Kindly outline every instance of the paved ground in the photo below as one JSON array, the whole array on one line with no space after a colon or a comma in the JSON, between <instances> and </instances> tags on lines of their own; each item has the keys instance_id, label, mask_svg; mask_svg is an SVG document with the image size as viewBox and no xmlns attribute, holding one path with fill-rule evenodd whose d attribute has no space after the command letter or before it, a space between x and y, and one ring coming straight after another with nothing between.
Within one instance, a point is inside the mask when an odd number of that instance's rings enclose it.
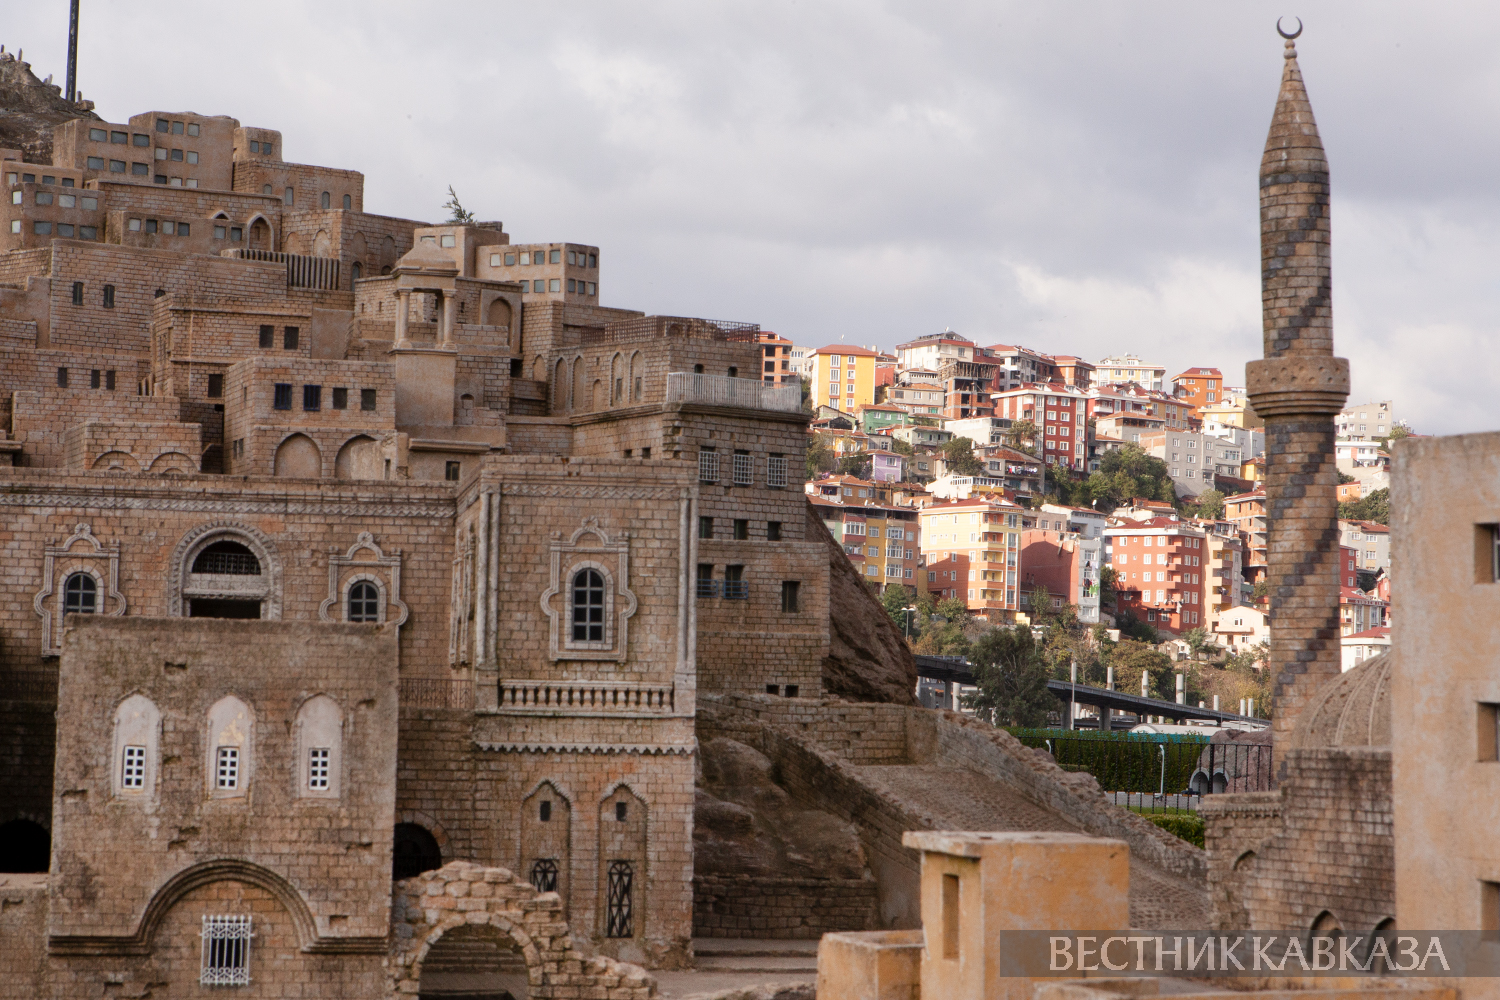
<instances>
[{"instance_id":1,"label":"paved ground","mask_svg":"<svg viewBox=\"0 0 1500 1000\"><path fill-rule=\"evenodd\" d=\"M693 943L697 969L689 972L656 972L661 997L665 1000L679 1000L760 986L766 986L765 997L772 998L791 987L804 984L810 987L816 981L816 956L818 944L817 940L798 940L794 941L696 938Z\"/></svg>"},{"instance_id":2,"label":"paved ground","mask_svg":"<svg viewBox=\"0 0 1500 1000\"><path fill-rule=\"evenodd\" d=\"M1007 831L1078 831L1076 826L1052 811L1025 800L1008 787L976 772L939 765L887 765L855 767L861 780L907 803L921 803L910 811L926 817L932 829ZM1131 866L1131 922L1133 927L1170 929L1208 926L1210 911L1207 888L1132 857Z\"/></svg>"}]
</instances>

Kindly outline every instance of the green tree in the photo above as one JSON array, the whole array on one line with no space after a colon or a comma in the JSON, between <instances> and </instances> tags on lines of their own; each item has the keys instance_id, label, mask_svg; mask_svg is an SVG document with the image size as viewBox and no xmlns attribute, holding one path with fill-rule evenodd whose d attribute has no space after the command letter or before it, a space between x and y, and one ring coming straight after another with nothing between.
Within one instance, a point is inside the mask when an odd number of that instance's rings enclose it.
<instances>
[{"instance_id":1,"label":"green tree","mask_svg":"<svg viewBox=\"0 0 1500 1000\"><path fill-rule=\"evenodd\" d=\"M1211 635L1205 627L1199 626L1183 634L1182 638L1187 642L1191 652L1196 656L1207 647L1213 644Z\"/></svg>"},{"instance_id":2,"label":"green tree","mask_svg":"<svg viewBox=\"0 0 1500 1000\"><path fill-rule=\"evenodd\" d=\"M908 614L905 609L911 604L911 599L914 595L903 584L890 584L880 596L880 601L885 611L890 618L905 635L908 626Z\"/></svg>"},{"instance_id":3,"label":"green tree","mask_svg":"<svg viewBox=\"0 0 1500 1000\"><path fill-rule=\"evenodd\" d=\"M1037 727L1045 724L1048 711L1057 709L1057 701L1047 689L1048 670L1030 630L1022 625L1012 628L992 628L974 643L969 655L979 692L968 699L968 704L981 717L995 724Z\"/></svg>"},{"instance_id":4,"label":"green tree","mask_svg":"<svg viewBox=\"0 0 1500 1000\"><path fill-rule=\"evenodd\" d=\"M1115 668L1117 688L1123 692L1138 694L1140 690L1140 679L1143 672L1148 675L1148 696L1168 700L1175 696L1175 684L1173 666L1171 658L1140 639L1122 639L1110 653L1109 665Z\"/></svg>"},{"instance_id":5,"label":"green tree","mask_svg":"<svg viewBox=\"0 0 1500 1000\"><path fill-rule=\"evenodd\" d=\"M1005 440L1007 445L1012 448L1032 455L1036 455L1035 444L1037 433L1037 428L1033 421L1027 419L1015 420L1005 432Z\"/></svg>"},{"instance_id":6,"label":"green tree","mask_svg":"<svg viewBox=\"0 0 1500 1000\"><path fill-rule=\"evenodd\" d=\"M448 186L449 199L442 207L451 213L447 222L461 224L472 224L475 220L473 213L465 209L461 204L453 186Z\"/></svg>"},{"instance_id":7,"label":"green tree","mask_svg":"<svg viewBox=\"0 0 1500 1000\"><path fill-rule=\"evenodd\" d=\"M859 479L869 480L872 472L872 457L866 453L845 455L838 463L838 474L852 476Z\"/></svg>"},{"instance_id":8,"label":"green tree","mask_svg":"<svg viewBox=\"0 0 1500 1000\"><path fill-rule=\"evenodd\" d=\"M1103 566L1100 571L1099 585L1100 589L1101 605L1112 607L1115 605L1115 587L1117 575L1112 566Z\"/></svg>"},{"instance_id":9,"label":"green tree","mask_svg":"<svg viewBox=\"0 0 1500 1000\"><path fill-rule=\"evenodd\" d=\"M968 656L971 644L969 634L970 616L966 605L961 599L951 598L940 601L935 608L935 617L930 619L924 625L921 637L914 645L914 651L923 655Z\"/></svg>"},{"instance_id":10,"label":"green tree","mask_svg":"<svg viewBox=\"0 0 1500 1000\"><path fill-rule=\"evenodd\" d=\"M984 464L973 452L973 442L965 437L958 437L944 444L942 450L947 469L950 473L968 476L981 476L986 472Z\"/></svg>"},{"instance_id":11,"label":"green tree","mask_svg":"<svg viewBox=\"0 0 1500 1000\"><path fill-rule=\"evenodd\" d=\"M830 472L837 467L838 461L833 448L831 436L819 432L810 437L805 454L805 462L807 479L814 479L821 473Z\"/></svg>"},{"instance_id":12,"label":"green tree","mask_svg":"<svg viewBox=\"0 0 1500 1000\"><path fill-rule=\"evenodd\" d=\"M1252 589L1252 602L1255 604L1260 604L1268 599L1270 588L1268 580L1264 577L1256 581Z\"/></svg>"},{"instance_id":13,"label":"green tree","mask_svg":"<svg viewBox=\"0 0 1500 1000\"><path fill-rule=\"evenodd\" d=\"M812 400L812 394L811 381L807 377L799 375L799 379L801 391L801 408L804 413L813 414L815 410Z\"/></svg>"},{"instance_id":14,"label":"green tree","mask_svg":"<svg viewBox=\"0 0 1500 1000\"><path fill-rule=\"evenodd\" d=\"M1212 489L1200 494L1189 512L1198 517L1208 519L1220 519L1224 513L1224 495L1220 490Z\"/></svg>"},{"instance_id":15,"label":"green tree","mask_svg":"<svg viewBox=\"0 0 1500 1000\"><path fill-rule=\"evenodd\" d=\"M1340 485L1349 483L1356 482L1356 478L1341 471L1338 474L1338 482Z\"/></svg>"},{"instance_id":16,"label":"green tree","mask_svg":"<svg viewBox=\"0 0 1500 1000\"><path fill-rule=\"evenodd\" d=\"M1355 501L1350 501L1338 504L1338 518L1349 520L1364 520L1389 525L1390 505L1389 488L1374 491Z\"/></svg>"},{"instance_id":17,"label":"green tree","mask_svg":"<svg viewBox=\"0 0 1500 1000\"><path fill-rule=\"evenodd\" d=\"M905 441L899 438L893 438L892 443L892 451L900 455L907 457L914 457L915 451L912 445Z\"/></svg>"}]
</instances>

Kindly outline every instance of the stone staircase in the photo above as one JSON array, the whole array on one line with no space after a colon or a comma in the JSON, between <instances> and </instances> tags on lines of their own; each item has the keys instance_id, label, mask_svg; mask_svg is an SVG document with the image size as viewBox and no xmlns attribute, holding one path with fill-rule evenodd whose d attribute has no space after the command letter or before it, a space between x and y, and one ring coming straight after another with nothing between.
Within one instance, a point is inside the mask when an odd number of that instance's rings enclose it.
<instances>
[{"instance_id":1,"label":"stone staircase","mask_svg":"<svg viewBox=\"0 0 1500 1000\"><path fill-rule=\"evenodd\" d=\"M694 938L695 970L701 973L731 973L752 976L759 974L805 974L809 981L816 978L818 940L779 940Z\"/></svg>"}]
</instances>

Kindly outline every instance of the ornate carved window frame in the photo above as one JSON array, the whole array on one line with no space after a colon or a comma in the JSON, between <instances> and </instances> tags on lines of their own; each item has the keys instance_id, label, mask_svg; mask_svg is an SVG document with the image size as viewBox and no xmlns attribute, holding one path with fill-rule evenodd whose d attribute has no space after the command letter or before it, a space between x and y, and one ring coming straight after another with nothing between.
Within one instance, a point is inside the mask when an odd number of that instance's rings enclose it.
<instances>
[{"instance_id":1,"label":"ornate carved window frame","mask_svg":"<svg viewBox=\"0 0 1500 1000\"><path fill-rule=\"evenodd\" d=\"M550 548L550 585L540 599L542 609L549 619L549 656L552 661L569 660L624 661L628 650L628 621L638 608L637 598L629 588L629 532L619 532L614 539L598 524L597 518L589 517L564 543L561 532L553 532ZM574 575L585 568L595 569L605 577L606 585L605 641L601 642L573 642L571 636L571 588ZM581 544L585 535L595 538L594 544Z\"/></svg>"},{"instance_id":2,"label":"ornate carved window frame","mask_svg":"<svg viewBox=\"0 0 1500 1000\"><path fill-rule=\"evenodd\" d=\"M98 605L94 613L118 616L125 614L127 601L118 589L120 548L118 541L105 546L92 533L90 523L79 523L69 537L60 543L44 548L43 587L34 597L34 609L42 620L42 657L60 657L63 622L63 580L77 572L84 572L93 577L98 585ZM87 541L90 547L78 552L72 551L72 546L81 541Z\"/></svg>"},{"instance_id":3,"label":"ornate carved window frame","mask_svg":"<svg viewBox=\"0 0 1500 1000\"><path fill-rule=\"evenodd\" d=\"M282 566L281 561L269 537L251 526L236 522L211 522L194 528L184 535L175 549L170 566L169 595L169 615L182 618L187 612L186 601L196 597L219 597L233 599L258 599L262 604L262 620L280 620L282 608ZM244 578L262 581L263 586L252 589L248 586L222 589L208 586L215 574L192 574L191 568L201 550L219 540L234 541L244 545L254 553L262 568L261 576ZM219 583L226 582L224 577L216 577Z\"/></svg>"},{"instance_id":4,"label":"ornate carved window frame","mask_svg":"<svg viewBox=\"0 0 1500 1000\"><path fill-rule=\"evenodd\" d=\"M395 550L388 557L375 540L371 532L360 532L355 543L343 552L336 548L330 549L328 597L320 604L319 617L323 622L343 622L347 620L348 592L357 581L374 583L379 595L379 622L400 626L408 619L409 609L400 599L401 571L401 550ZM343 572L351 567L363 569L384 569L385 576L378 572L362 572L343 578ZM368 550L374 554L374 559L355 559L360 550Z\"/></svg>"}]
</instances>

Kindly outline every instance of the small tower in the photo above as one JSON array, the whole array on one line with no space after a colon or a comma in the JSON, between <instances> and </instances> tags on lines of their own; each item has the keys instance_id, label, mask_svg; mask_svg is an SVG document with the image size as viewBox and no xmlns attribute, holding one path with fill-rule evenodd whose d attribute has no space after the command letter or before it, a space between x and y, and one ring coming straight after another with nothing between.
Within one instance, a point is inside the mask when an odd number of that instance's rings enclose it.
<instances>
[{"instance_id":1,"label":"small tower","mask_svg":"<svg viewBox=\"0 0 1500 1000\"><path fill-rule=\"evenodd\" d=\"M1284 754L1299 712L1324 684L1340 675L1337 486L1334 417L1344 405L1349 389L1348 361L1334 356L1332 340L1328 166L1303 82L1293 40L1301 33L1300 21L1296 34L1287 35L1283 78L1261 165L1260 184L1264 359L1247 364L1248 397L1266 425L1268 550L1267 563L1272 636L1270 662L1274 686L1273 759L1278 780L1282 777Z\"/></svg>"}]
</instances>

